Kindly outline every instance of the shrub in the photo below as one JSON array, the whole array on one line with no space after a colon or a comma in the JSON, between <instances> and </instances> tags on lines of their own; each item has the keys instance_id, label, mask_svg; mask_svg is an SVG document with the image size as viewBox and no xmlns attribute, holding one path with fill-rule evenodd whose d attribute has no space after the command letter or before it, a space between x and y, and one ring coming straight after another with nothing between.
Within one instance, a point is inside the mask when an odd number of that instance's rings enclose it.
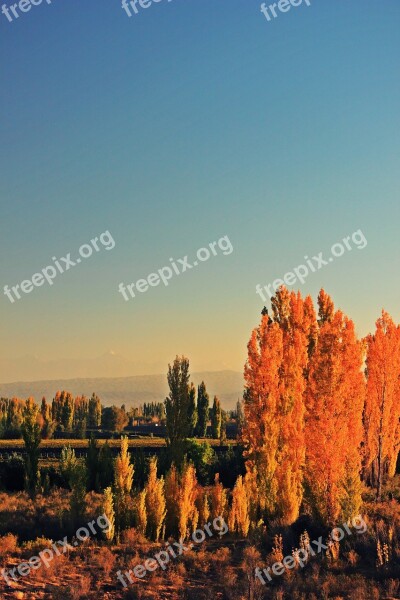
<instances>
[{"instance_id":1,"label":"shrub","mask_svg":"<svg viewBox=\"0 0 400 600\"><path fill-rule=\"evenodd\" d=\"M3 558L10 554L15 553L18 547L18 539L16 535L11 534L7 534L4 536L0 537L0 557Z\"/></svg>"}]
</instances>

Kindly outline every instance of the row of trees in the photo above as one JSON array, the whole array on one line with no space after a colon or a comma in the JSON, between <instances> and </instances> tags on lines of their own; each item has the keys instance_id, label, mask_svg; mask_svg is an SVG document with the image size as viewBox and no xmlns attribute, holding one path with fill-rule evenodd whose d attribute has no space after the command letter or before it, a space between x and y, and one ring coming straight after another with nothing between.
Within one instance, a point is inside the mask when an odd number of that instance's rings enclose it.
<instances>
[{"instance_id":1,"label":"row of trees","mask_svg":"<svg viewBox=\"0 0 400 600\"><path fill-rule=\"evenodd\" d=\"M310 296L303 299L299 293L289 292L282 286L272 299L272 318L263 310L261 323L252 333L248 346L248 357L245 367L244 422L242 434L246 460L246 485L257 501L253 509L258 516L279 518L286 524L292 524L299 516L302 505L307 504L319 519L328 524L336 523L339 518L349 518L359 513L363 482L376 487L377 500L381 497L383 480L394 476L400 444L400 330L384 310L376 325L376 332L362 340L357 339L353 322L335 307L330 297L322 289L318 298L318 319Z\"/></svg>"},{"instance_id":2,"label":"row of trees","mask_svg":"<svg viewBox=\"0 0 400 600\"><path fill-rule=\"evenodd\" d=\"M241 476L231 494L221 483L217 474L213 485L205 488L198 484L195 468L192 463L185 461L179 470L173 463L165 478L157 474L157 457L152 457L149 461L149 465L147 481L143 487L134 487L134 468L130 460L127 438L122 438L120 454L115 462L114 483L104 491L103 510L112 525L107 535L110 540L117 538L124 529L134 526L151 540L157 541L171 536L184 540L198 527L203 527L212 518L221 517L228 521L230 530L246 536L249 529L249 505L243 500Z\"/></svg>"},{"instance_id":3,"label":"row of trees","mask_svg":"<svg viewBox=\"0 0 400 600\"><path fill-rule=\"evenodd\" d=\"M37 411L37 419L43 440L52 438L55 432L74 435L78 438L86 438L86 431L100 428L112 432L121 432L128 425L132 425L136 419L143 418L165 423L173 438L176 430L180 439L188 437L206 437L208 423L211 419L212 436L217 439L225 436L226 414L222 409L218 398L214 397L213 407L209 409L209 396L203 381L198 388L196 405L196 390L192 383L189 386L188 361L177 357L173 367L169 367L168 379L171 389L170 398L165 402L153 402L134 407L127 411L124 404L120 407L103 407L99 397L94 393L89 399L83 395L75 397L67 391L58 391L50 405L43 396ZM14 439L22 437L26 401L16 398L0 398L0 438ZM176 406L178 412L173 415ZM30 397L29 402L34 402Z\"/></svg>"},{"instance_id":4,"label":"row of trees","mask_svg":"<svg viewBox=\"0 0 400 600\"><path fill-rule=\"evenodd\" d=\"M68 391L57 392L50 405L43 396L40 406L37 411L37 420L40 427L42 438L52 438L54 431L74 432L78 437L82 437L87 428L96 428L100 426L102 418L102 409L100 400L94 393L89 399L84 396L73 397ZM0 437L13 438L21 437L23 427L25 410L27 401L16 398L9 399L0 398ZM30 397L29 402L35 402Z\"/></svg>"},{"instance_id":5,"label":"row of trees","mask_svg":"<svg viewBox=\"0 0 400 600\"><path fill-rule=\"evenodd\" d=\"M215 395L212 408L209 407L210 402L204 381L197 387L197 402L196 398L196 387L190 382L189 365L189 358L176 356L173 364L168 366L168 372L167 376L170 392L165 401L166 424L167 430L167 438L170 444L176 445L188 438L197 437L202 438L206 437L208 423L211 419L212 438L225 440L227 415L222 409L219 399Z\"/></svg>"}]
</instances>

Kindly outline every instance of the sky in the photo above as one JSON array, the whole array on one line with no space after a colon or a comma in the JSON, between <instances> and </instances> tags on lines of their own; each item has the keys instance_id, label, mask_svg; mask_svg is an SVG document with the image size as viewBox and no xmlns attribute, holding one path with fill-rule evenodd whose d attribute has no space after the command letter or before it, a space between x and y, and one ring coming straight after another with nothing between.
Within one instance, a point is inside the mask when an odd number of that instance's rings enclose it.
<instances>
[{"instance_id":1,"label":"sky","mask_svg":"<svg viewBox=\"0 0 400 600\"><path fill-rule=\"evenodd\" d=\"M11 22L0 12L0 122L1 150L0 289L20 284L68 253L77 258L79 247L107 230L116 246L98 251L72 268L11 302L4 291L1 295L1 359L33 355L45 360L97 357L110 350L138 364L154 365L154 373L180 353L189 356L192 370L243 369L250 332L258 323L264 302L256 292L256 285L268 285L321 251L327 261L331 246L360 229L368 244L363 248L355 246L291 287L315 298L323 286L335 303L355 321L359 336L372 330L383 306L400 322L399 234L400 80L400 3L396 0L311 1L268 21L261 12L259 0L161 0L129 18L118 0L54 0L34 7ZM187 255L192 263L198 249L227 236L234 250L224 255L220 250L206 261L126 301L118 289L119 283L130 284Z\"/></svg>"}]
</instances>

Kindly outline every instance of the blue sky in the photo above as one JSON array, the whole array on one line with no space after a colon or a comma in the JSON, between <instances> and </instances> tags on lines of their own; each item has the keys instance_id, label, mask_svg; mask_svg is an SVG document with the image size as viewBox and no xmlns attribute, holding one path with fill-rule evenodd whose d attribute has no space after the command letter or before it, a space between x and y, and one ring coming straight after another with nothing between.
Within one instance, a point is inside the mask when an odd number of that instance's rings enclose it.
<instances>
[{"instance_id":1,"label":"blue sky","mask_svg":"<svg viewBox=\"0 0 400 600\"><path fill-rule=\"evenodd\" d=\"M360 336L371 330L383 306L400 321L399 243L399 204L400 5L398 0L313 1L310 7L303 5L267 23L256 0L164 0L128 19L118 0L102 1L53 0L52 5L41 4L11 23L0 14L1 164L0 287L21 282L51 263L51 256L64 256L107 229L117 243L113 251L100 253L13 304L1 294L1 357L35 354L45 359L98 356L109 349L142 363L168 363L178 352L190 356L193 369L242 368L251 329L257 324L263 303L255 292L256 283L266 285L304 261L304 255L328 253L331 245L360 228L369 242L364 251L354 249L308 278L299 289L316 297L321 286L331 293L336 303L355 320ZM119 282L130 283L169 263L169 257L193 256L198 248L227 234L234 248L232 255L215 257L164 286L157 287L126 303L117 290Z\"/></svg>"}]
</instances>

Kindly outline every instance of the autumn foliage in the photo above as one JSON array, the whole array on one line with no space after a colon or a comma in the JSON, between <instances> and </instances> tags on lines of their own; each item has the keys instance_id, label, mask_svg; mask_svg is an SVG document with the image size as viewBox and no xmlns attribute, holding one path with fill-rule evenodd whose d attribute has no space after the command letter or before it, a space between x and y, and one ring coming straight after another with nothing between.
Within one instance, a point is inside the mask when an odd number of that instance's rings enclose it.
<instances>
[{"instance_id":1,"label":"autumn foliage","mask_svg":"<svg viewBox=\"0 0 400 600\"><path fill-rule=\"evenodd\" d=\"M310 297L304 298L281 287L272 300L272 316L264 308L260 325L253 330L248 345L248 356L244 371L245 383L244 406L245 420L242 431L248 477L256 484L256 509L253 513L253 525L258 518L277 518L284 524L291 524L297 519L302 508L309 510L324 524L333 524L340 518L348 519L360 512L363 486L367 479L376 487L379 499L383 481L394 476L400 447L400 329L384 311L374 334L361 341L357 338L353 321L341 311L335 309L332 299L322 289L318 298L318 317ZM242 499L243 483L238 481L233 498ZM254 486L249 496L254 505Z\"/></svg>"}]
</instances>

